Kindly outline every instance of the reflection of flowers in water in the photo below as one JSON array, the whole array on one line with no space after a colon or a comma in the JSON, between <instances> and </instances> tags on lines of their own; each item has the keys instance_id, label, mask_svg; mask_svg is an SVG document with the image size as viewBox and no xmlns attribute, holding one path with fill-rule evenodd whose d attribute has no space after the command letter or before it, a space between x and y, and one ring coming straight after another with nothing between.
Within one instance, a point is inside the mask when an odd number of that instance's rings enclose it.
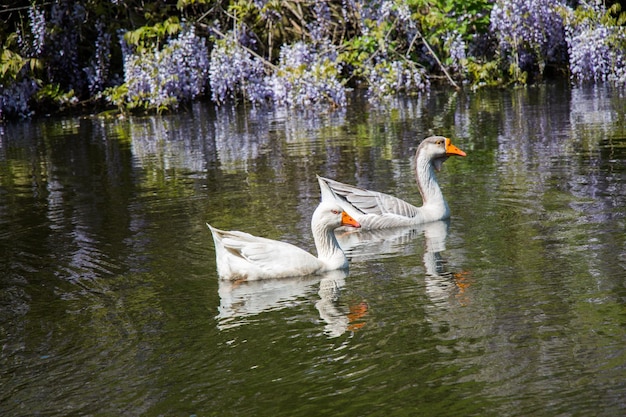
<instances>
[{"instance_id":1,"label":"reflection of flowers in water","mask_svg":"<svg viewBox=\"0 0 626 417\"><path fill-rule=\"evenodd\" d=\"M531 95L522 91L513 91L511 99L513 106L504 106L501 133L498 138L498 151L496 155L502 171L511 176L521 177L527 171L533 171L533 185L542 191L557 163L579 151L585 140L593 140L593 147L608 130L612 129L615 123L616 111L611 108L610 94L598 87L581 88L573 88L569 100L554 101L550 96L564 96L567 92L547 86ZM531 104L531 100L546 100L546 98L554 102L552 111L536 111L541 109ZM578 126L582 127L579 137L577 133ZM589 130L590 125L594 125L594 130ZM564 134L572 130L575 134Z\"/></svg>"},{"instance_id":2,"label":"reflection of flowers in water","mask_svg":"<svg viewBox=\"0 0 626 417\"><path fill-rule=\"evenodd\" d=\"M274 167L279 180L288 157L327 154L329 167L334 167L340 159L339 148L328 145L332 142L337 143L347 140L344 128L348 120L346 109L327 110L322 112L290 110L283 108L244 108L224 107L213 109L197 103L191 107L189 113L131 118L117 121L114 132L120 132L120 137L129 137L135 165L150 171L177 170L200 173L218 165L221 171L253 171L260 157L271 156L265 160ZM372 113L368 121L373 137L372 141L384 140L388 142L384 149L392 149L396 140L397 122L396 117L390 118L388 112L380 110ZM403 100L397 99L394 103L394 114L401 119L420 119L423 102L419 99ZM413 146L414 140L413 136L402 139L402 147ZM407 148L396 151L406 153ZM392 154L384 157L393 159Z\"/></svg>"},{"instance_id":3,"label":"reflection of flowers in water","mask_svg":"<svg viewBox=\"0 0 626 417\"><path fill-rule=\"evenodd\" d=\"M310 155L319 144L324 144L328 137L326 133L328 129L332 129L345 124L345 110L330 111L323 114L277 108L272 110L264 109L239 110L229 109L218 110L218 116L214 123L215 142L220 163L223 170L248 169L248 165L261 156L268 154L273 155L269 162L276 167L277 173L286 163L284 158L296 155ZM284 140L288 144L284 148L281 142ZM280 152L275 151L280 148Z\"/></svg>"},{"instance_id":4,"label":"reflection of flowers in water","mask_svg":"<svg viewBox=\"0 0 626 417\"><path fill-rule=\"evenodd\" d=\"M196 120L190 120L180 114L179 116L154 116L133 120L129 125L129 133L131 137L131 145L135 162L140 168L158 170L182 169L192 172L205 172L209 153L214 153L214 146L205 140L209 135L207 124L200 123Z\"/></svg>"},{"instance_id":5,"label":"reflection of flowers in water","mask_svg":"<svg viewBox=\"0 0 626 417\"><path fill-rule=\"evenodd\" d=\"M600 139L598 133L602 133L602 136L610 134L620 117L619 110L615 108L613 94L610 93L610 88L606 86L590 85L586 85L572 88L570 105L569 120L574 132L580 130L581 135L592 129L596 140Z\"/></svg>"},{"instance_id":6,"label":"reflection of flowers in water","mask_svg":"<svg viewBox=\"0 0 626 417\"><path fill-rule=\"evenodd\" d=\"M498 138L498 151L496 155L502 171L518 176L524 175L524 171L533 171L533 183L538 187L546 187L547 179L553 172L555 165L565 159L572 159L582 149L595 149L600 141L614 131L619 119L620 112L615 107L609 87L593 86L574 87L569 91L571 95L568 100L556 100L552 97L567 97L568 92L554 87L546 86L532 94L519 90L512 92L511 102L515 105L503 107L503 114L501 132ZM552 101L553 111L545 111L541 108L532 105L532 100ZM537 174L546 178L536 178Z\"/></svg>"},{"instance_id":7,"label":"reflection of flowers in water","mask_svg":"<svg viewBox=\"0 0 626 417\"><path fill-rule=\"evenodd\" d=\"M328 130L345 125L345 110L329 111L323 114L281 109L266 109L218 108L215 117L206 117L207 108L197 105L192 108L191 114L182 113L175 115L134 118L125 126L131 139L132 151L136 162L141 168L166 169L181 169L192 172L206 172L207 164L212 165L218 160L222 170L227 171L251 170L251 165L261 156L271 153L270 163L280 171L280 167L285 165L285 157L296 155L309 155L329 137ZM287 148L280 145L283 140L287 143Z\"/></svg>"},{"instance_id":8,"label":"reflection of flowers in water","mask_svg":"<svg viewBox=\"0 0 626 417\"><path fill-rule=\"evenodd\" d=\"M269 148L269 124L266 112L256 111L246 112L232 108L228 109L219 109L213 125L215 146L221 167L224 171L229 171L241 169L248 170L248 164L262 154L264 149Z\"/></svg>"},{"instance_id":9,"label":"reflection of flowers in water","mask_svg":"<svg viewBox=\"0 0 626 417\"><path fill-rule=\"evenodd\" d=\"M499 173L492 183L493 202L508 206L524 215L529 215L550 225L539 238L558 243L554 245L555 251L564 246L571 253L571 246L558 244L570 240L575 233L568 225L575 224L599 224L608 222L625 203L617 189L621 183L621 175L614 170L619 161L605 156L606 144L620 136L620 122L623 112L616 104L615 97L620 93L609 86L580 86L565 90L553 85L547 85L533 91L511 91L511 106L503 107L501 132L498 138L497 164ZM590 237L585 241L577 237L581 250L586 250L591 247L601 252ZM550 111L534 102L551 103Z\"/></svg>"}]
</instances>

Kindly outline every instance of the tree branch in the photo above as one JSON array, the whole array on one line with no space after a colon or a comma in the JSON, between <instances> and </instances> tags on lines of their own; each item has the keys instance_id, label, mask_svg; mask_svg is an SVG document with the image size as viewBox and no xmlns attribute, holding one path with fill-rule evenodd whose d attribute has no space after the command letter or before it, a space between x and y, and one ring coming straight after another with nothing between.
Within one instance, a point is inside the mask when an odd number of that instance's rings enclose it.
<instances>
[{"instance_id":1,"label":"tree branch","mask_svg":"<svg viewBox=\"0 0 626 417\"><path fill-rule=\"evenodd\" d=\"M455 89L459 90L460 88L456 82L452 78L446 69L425 38L417 28L416 30L416 34L413 38L407 51L406 56L408 56L415 42L418 37L424 42L424 44L429 52L433 57L445 75L448 80Z\"/></svg>"}]
</instances>

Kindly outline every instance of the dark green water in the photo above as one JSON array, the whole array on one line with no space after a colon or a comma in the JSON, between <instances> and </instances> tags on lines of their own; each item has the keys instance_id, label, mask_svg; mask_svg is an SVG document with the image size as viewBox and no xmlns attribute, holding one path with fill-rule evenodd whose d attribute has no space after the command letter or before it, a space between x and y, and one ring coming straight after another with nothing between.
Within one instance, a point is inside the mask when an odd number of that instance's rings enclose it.
<instances>
[{"instance_id":1,"label":"dark green water","mask_svg":"<svg viewBox=\"0 0 626 417\"><path fill-rule=\"evenodd\" d=\"M357 97L346 111L298 113L258 110L231 111L196 105L183 114L113 120L94 118L64 118L0 126L0 416L330 416L618 416L626 413L626 94L605 88L568 88L552 85L527 89L460 94L441 90L419 99L400 100L389 109L373 109ZM449 159L438 176L452 212L452 219L413 230L340 236L351 259L350 273L235 285L217 280L212 238L204 222L291 242L313 252L309 219L320 197L315 174L393 194L420 204L410 160L420 139L432 134L448 135L469 157Z\"/></svg>"}]
</instances>

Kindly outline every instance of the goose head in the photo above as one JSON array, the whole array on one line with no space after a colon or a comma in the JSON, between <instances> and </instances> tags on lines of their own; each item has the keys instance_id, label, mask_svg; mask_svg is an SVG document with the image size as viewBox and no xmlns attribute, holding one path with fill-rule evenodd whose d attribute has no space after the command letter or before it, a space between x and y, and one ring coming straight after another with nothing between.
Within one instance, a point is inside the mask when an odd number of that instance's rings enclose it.
<instances>
[{"instance_id":1,"label":"goose head","mask_svg":"<svg viewBox=\"0 0 626 417\"><path fill-rule=\"evenodd\" d=\"M343 210L338 204L331 202L322 202L316 209L311 219L312 229L320 226L328 230L333 230L342 226L349 226L359 228L360 224Z\"/></svg>"},{"instance_id":2,"label":"goose head","mask_svg":"<svg viewBox=\"0 0 626 417\"><path fill-rule=\"evenodd\" d=\"M440 171L443 164L449 157L455 155L465 157L466 153L454 145L452 143L450 139L442 136L432 136L423 140L418 147L416 154L416 158L425 158L431 162L436 171Z\"/></svg>"}]
</instances>

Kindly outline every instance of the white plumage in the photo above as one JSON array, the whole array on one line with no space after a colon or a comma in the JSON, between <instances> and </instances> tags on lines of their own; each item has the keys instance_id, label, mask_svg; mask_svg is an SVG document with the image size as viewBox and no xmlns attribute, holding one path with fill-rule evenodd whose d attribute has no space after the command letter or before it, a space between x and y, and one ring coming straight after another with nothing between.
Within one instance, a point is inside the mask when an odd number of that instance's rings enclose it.
<instances>
[{"instance_id":1,"label":"white plumage","mask_svg":"<svg viewBox=\"0 0 626 417\"><path fill-rule=\"evenodd\" d=\"M359 223L351 217L336 203L328 202L322 202L316 209L312 217L311 226L318 255L317 257L289 243L254 236L248 233L237 231L225 231L217 229L207 224L212 233L215 245L217 267L219 278L234 280L241 279L252 280L290 277L317 274L333 270L348 268L348 260L340 247L334 234L335 229L342 226L360 227Z\"/></svg>"}]
</instances>

